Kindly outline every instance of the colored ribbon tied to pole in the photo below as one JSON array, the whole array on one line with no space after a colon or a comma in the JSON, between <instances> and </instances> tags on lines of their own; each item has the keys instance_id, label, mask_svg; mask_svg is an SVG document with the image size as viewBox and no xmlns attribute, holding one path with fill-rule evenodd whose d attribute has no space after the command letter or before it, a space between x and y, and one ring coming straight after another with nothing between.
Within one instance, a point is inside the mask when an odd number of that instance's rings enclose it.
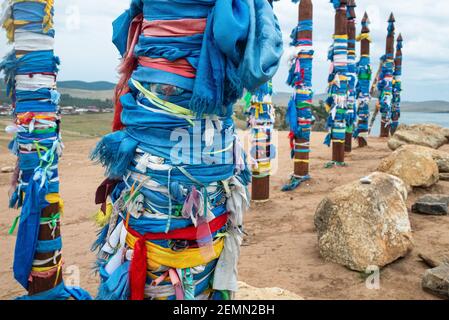
<instances>
[{"instance_id":1,"label":"colored ribbon tied to pole","mask_svg":"<svg viewBox=\"0 0 449 320\"><path fill-rule=\"evenodd\" d=\"M248 185L251 181L251 173L247 164L247 157L238 139L232 117L234 103L242 97L244 90L252 92L270 80L277 70L282 52L282 38L278 22L267 0L180 0L176 1L156 0L132 0L129 9L113 22L113 41L123 58L120 68L121 78L116 89L114 132L105 136L92 152L92 159L104 165L108 179L101 185L96 194L96 202L102 206L95 216L101 230L91 249L98 250L97 270L101 278L97 300L173 300L230 299L237 290L237 265L243 234L243 216L249 207Z\"/></svg>"},{"instance_id":2,"label":"colored ribbon tied to pole","mask_svg":"<svg viewBox=\"0 0 449 320\"><path fill-rule=\"evenodd\" d=\"M12 181L10 203L11 208L21 209L21 213L14 221L10 231L10 235L18 227L13 266L14 277L28 293L19 300L66 300L72 298L79 300L91 299L88 293L79 288L69 288L64 285L62 274L63 261L62 256L62 241L60 229L61 216L63 212L63 202L59 194L59 176L58 165L63 149L60 130L59 94L56 90L56 82L59 60L54 54L54 0L7 0L3 5L2 26L6 29L8 41L13 44L13 49L0 64L0 69L4 74L7 92L11 98L14 118L13 123L5 130L14 136L9 146L10 151L18 158Z\"/></svg>"}]
</instances>

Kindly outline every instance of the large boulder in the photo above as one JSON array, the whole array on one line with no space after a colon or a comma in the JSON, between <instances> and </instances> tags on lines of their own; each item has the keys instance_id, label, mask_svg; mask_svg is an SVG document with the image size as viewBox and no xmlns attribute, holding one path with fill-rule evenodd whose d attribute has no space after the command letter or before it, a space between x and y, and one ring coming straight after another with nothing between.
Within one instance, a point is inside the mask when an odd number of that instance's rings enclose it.
<instances>
[{"instance_id":1,"label":"large boulder","mask_svg":"<svg viewBox=\"0 0 449 320\"><path fill-rule=\"evenodd\" d=\"M400 148L401 149L406 150L410 152L412 152L426 154L433 158L434 160L437 164L440 173L449 173L449 152L444 151L430 148L428 147L413 145L405 145Z\"/></svg>"},{"instance_id":2,"label":"large boulder","mask_svg":"<svg viewBox=\"0 0 449 320\"><path fill-rule=\"evenodd\" d=\"M408 187L430 187L439 181L439 169L437 164L433 157L429 148L421 148L417 146L403 146L395 151L390 155L382 160L378 168L378 171L387 173L398 177L404 181Z\"/></svg>"},{"instance_id":3,"label":"large boulder","mask_svg":"<svg viewBox=\"0 0 449 320\"><path fill-rule=\"evenodd\" d=\"M424 146L436 149L440 148L444 144L448 143L449 139L449 129L436 125L429 124L425 124L407 125L401 124L398 128L392 138L389 140L388 145L390 149L395 150L402 146L407 144Z\"/></svg>"},{"instance_id":4,"label":"large boulder","mask_svg":"<svg viewBox=\"0 0 449 320\"><path fill-rule=\"evenodd\" d=\"M316 228L318 232L318 243L321 256L326 260L340 264L357 271L366 271L367 267L374 266L382 267L408 254L413 247L412 238L412 232L406 204L406 200L408 195L406 185L397 177L383 173L376 172L365 178L339 187L334 190L319 204L314 218Z\"/></svg>"},{"instance_id":5,"label":"large boulder","mask_svg":"<svg viewBox=\"0 0 449 320\"><path fill-rule=\"evenodd\" d=\"M275 287L273 288L259 288L253 287L243 282L239 282L239 289L236 295L235 299L238 300L305 300L296 294L280 288Z\"/></svg>"}]
</instances>

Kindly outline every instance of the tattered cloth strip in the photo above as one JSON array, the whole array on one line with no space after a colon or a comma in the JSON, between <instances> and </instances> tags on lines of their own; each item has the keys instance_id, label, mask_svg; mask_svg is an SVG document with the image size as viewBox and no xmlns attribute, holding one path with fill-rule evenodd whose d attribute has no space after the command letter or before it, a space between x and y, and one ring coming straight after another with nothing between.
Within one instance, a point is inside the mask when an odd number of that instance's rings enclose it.
<instances>
[{"instance_id":1,"label":"tattered cloth strip","mask_svg":"<svg viewBox=\"0 0 449 320\"><path fill-rule=\"evenodd\" d=\"M245 113L248 118L248 128L250 128L251 142L251 149L250 153L252 170L253 177L259 178L268 177L271 173L271 160L275 159L276 155L276 149L272 142L274 130L275 116L275 112L272 100L273 89L272 86L272 81L269 82L261 86L253 93L247 93L246 99L246 108Z\"/></svg>"},{"instance_id":2,"label":"tattered cloth strip","mask_svg":"<svg viewBox=\"0 0 449 320\"><path fill-rule=\"evenodd\" d=\"M21 214L14 221L10 234L18 226L13 270L15 278L25 289L29 289L30 283L39 279L48 279L56 275L54 288L44 292L39 292L18 298L24 300L64 300L73 297L77 299L90 299L89 295L81 289L65 287L64 282L59 282L62 271L62 239L56 233L63 208L63 203L59 195L59 183L58 164L63 148L60 135L59 94L56 90L56 76L60 59L54 56L53 0L9 0L4 2L1 21L7 32L8 39L13 43L14 49L0 64L0 70L4 73L8 93L11 97L14 109L14 123L6 128L7 132L15 136L9 145L10 151L18 157L16 172L13 182L10 208L21 208ZM40 228L50 229L52 239L39 239ZM43 217L43 212L54 205L59 212ZM40 254L50 254L53 258L46 260L39 260L36 256Z\"/></svg>"},{"instance_id":3,"label":"tattered cloth strip","mask_svg":"<svg viewBox=\"0 0 449 320\"><path fill-rule=\"evenodd\" d=\"M294 49L294 53L290 60L290 69L287 84L294 88L294 92L289 102L286 119L290 127L290 134L291 158L295 159L295 153L310 153L310 141L312 128L312 124L314 119L312 112L313 99L312 80L312 67L314 52L312 39L302 39L297 36L302 31L312 31L313 27L313 20L301 20L298 24L292 31L291 36L292 41L290 44ZM310 179L309 175L302 177L296 176L293 174L288 184L283 187L281 191L290 191L296 189L301 183ZM300 144L296 143L297 138L306 142ZM299 1L293 0L294 4Z\"/></svg>"},{"instance_id":4,"label":"tattered cloth strip","mask_svg":"<svg viewBox=\"0 0 449 320\"><path fill-rule=\"evenodd\" d=\"M403 40L401 35L398 36L397 43L395 61L395 65L393 83L393 88L392 111L392 119L391 128L393 132L396 130L399 125L399 121L401 113L400 104L401 106L401 98L402 84L401 80L402 72L402 54Z\"/></svg>"},{"instance_id":5,"label":"tattered cloth strip","mask_svg":"<svg viewBox=\"0 0 449 320\"><path fill-rule=\"evenodd\" d=\"M356 88L357 102L357 114L358 120L357 127L353 134L354 138L363 138L366 140L368 137L369 126L370 108L369 104L371 99L370 90L372 75L372 70L370 56L366 54L361 56L359 61L357 64L357 77L358 79ZM371 41L369 33L362 33L357 37L357 41ZM362 22L362 28L364 29L368 27L369 21L370 20L366 19Z\"/></svg>"},{"instance_id":6,"label":"tattered cloth strip","mask_svg":"<svg viewBox=\"0 0 449 320\"><path fill-rule=\"evenodd\" d=\"M101 279L97 299L141 300L146 299L170 300L217 299L229 298L237 289L237 264L243 232L243 215L249 205L247 187L252 177L246 163L246 157L238 140L232 118L233 104L241 96L243 89L253 90L269 80L277 69L282 50L282 40L278 22L266 0L133 0L129 9L114 22L114 42L122 55L121 78L116 90L116 113L113 128L115 132L104 137L92 153L92 158L105 165L108 178L100 187L96 195L96 202L103 204L95 218L102 227L92 248L99 249L97 266Z\"/></svg>"}]
</instances>

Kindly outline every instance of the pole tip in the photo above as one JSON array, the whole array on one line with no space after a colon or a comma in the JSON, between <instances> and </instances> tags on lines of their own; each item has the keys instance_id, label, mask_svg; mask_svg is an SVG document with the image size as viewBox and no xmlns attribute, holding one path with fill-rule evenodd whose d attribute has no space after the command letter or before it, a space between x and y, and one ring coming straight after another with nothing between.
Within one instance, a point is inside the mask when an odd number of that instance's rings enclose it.
<instances>
[{"instance_id":1,"label":"pole tip","mask_svg":"<svg viewBox=\"0 0 449 320\"><path fill-rule=\"evenodd\" d=\"M402 34L400 32L399 35L397 39L398 42L402 42L403 40Z\"/></svg>"},{"instance_id":2,"label":"pole tip","mask_svg":"<svg viewBox=\"0 0 449 320\"><path fill-rule=\"evenodd\" d=\"M389 18L388 22L395 22L396 21L393 13L391 13Z\"/></svg>"},{"instance_id":3,"label":"pole tip","mask_svg":"<svg viewBox=\"0 0 449 320\"><path fill-rule=\"evenodd\" d=\"M365 11L364 15L362 19L362 22L366 23L364 22L369 22L369 17L366 11Z\"/></svg>"}]
</instances>

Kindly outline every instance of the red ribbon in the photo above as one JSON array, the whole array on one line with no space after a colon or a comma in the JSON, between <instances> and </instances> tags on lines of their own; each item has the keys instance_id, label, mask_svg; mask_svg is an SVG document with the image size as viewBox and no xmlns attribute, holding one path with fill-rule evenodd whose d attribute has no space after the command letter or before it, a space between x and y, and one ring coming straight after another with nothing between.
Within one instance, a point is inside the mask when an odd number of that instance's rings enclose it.
<instances>
[{"instance_id":1,"label":"red ribbon","mask_svg":"<svg viewBox=\"0 0 449 320\"><path fill-rule=\"evenodd\" d=\"M132 72L136 69L137 65L137 59L134 55L134 49L137 42L142 31L143 15L142 13L135 17L131 23L128 34L127 51L124 56L123 60L119 68L119 72L121 75L120 79L115 89L114 100L115 110L113 124L113 131L119 131L125 127L121 121L121 115L123 107L120 101L120 97L130 92L130 90L128 86L128 82L131 76Z\"/></svg>"},{"instance_id":2,"label":"red ribbon","mask_svg":"<svg viewBox=\"0 0 449 320\"><path fill-rule=\"evenodd\" d=\"M174 61L170 61L166 59L162 58L139 57L138 60L139 64L145 67L151 68L164 71L182 76L188 78L196 78L196 72L195 68L191 66L189 62L185 59L179 59Z\"/></svg>"},{"instance_id":3,"label":"red ribbon","mask_svg":"<svg viewBox=\"0 0 449 320\"><path fill-rule=\"evenodd\" d=\"M131 300L143 300L145 288L147 272L147 254L146 241L153 240L185 240L192 241L197 240L198 228L192 226L186 228L174 230L167 233L149 233L142 235L129 227L126 229L130 234L138 239L135 244L131 263L129 273ZM220 216L210 222L209 227L212 233L216 232L222 228L227 223L229 214L228 213Z\"/></svg>"}]
</instances>

